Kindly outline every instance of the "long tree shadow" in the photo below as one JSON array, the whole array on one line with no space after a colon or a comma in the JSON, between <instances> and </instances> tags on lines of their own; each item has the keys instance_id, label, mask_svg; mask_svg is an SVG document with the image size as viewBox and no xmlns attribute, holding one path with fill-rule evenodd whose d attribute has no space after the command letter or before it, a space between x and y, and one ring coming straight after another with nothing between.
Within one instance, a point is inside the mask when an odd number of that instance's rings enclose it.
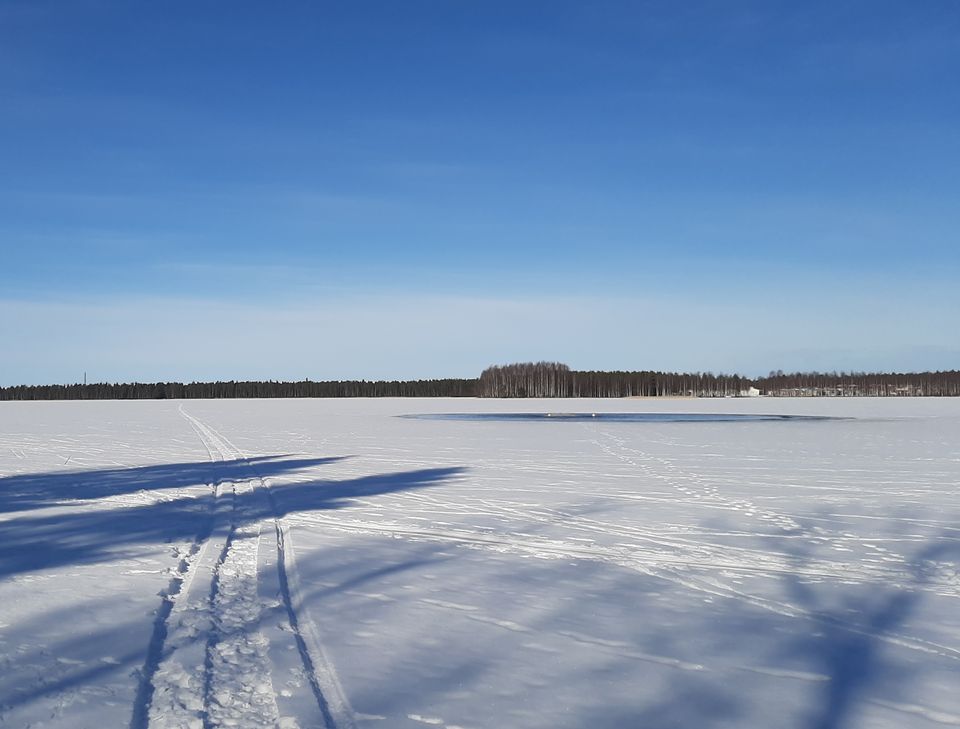
<instances>
[{"instance_id":1,"label":"long tree shadow","mask_svg":"<svg viewBox=\"0 0 960 729\"><path fill-rule=\"evenodd\" d=\"M74 502L143 491L148 483L156 490L279 475L339 460L335 458L285 460L272 457L222 463L193 463L129 469L127 479L121 469L75 474L42 474L0 480L0 495L7 480L13 480L20 495L28 491L39 512L0 521L0 579L36 570L156 557L158 545L181 539L192 539L211 523L215 498L211 489L196 497L184 496L164 501L133 506ZM0 723L33 701L54 696L134 670L143 663L146 644L117 638L124 633L143 630L139 619L91 631L84 630L56 643L18 653L16 664L0 668ZM460 466L386 473L343 480L319 479L272 487L273 501L265 499L262 489L223 496L232 506L228 517L235 527L263 518L298 512L340 509L357 499L431 487L450 481L466 470ZM18 635L41 635L47 628L76 615L79 604L73 603L65 607L39 611L30 622L16 625ZM127 610L107 595L97 600L104 611ZM107 662L98 659L106 645L126 645ZM54 671L45 668L51 651L66 662L55 662ZM51 484L49 498L44 497L43 484ZM72 503L73 509L45 508Z\"/></svg>"},{"instance_id":2,"label":"long tree shadow","mask_svg":"<svg viewBox=\"0 0 960 729\"><path fill-rule=\"evenodd\" d=\"M706 675L677 674L662 702L638 710L631 725L660 729L677 729L688 726L769 726L769 708L764 698L780 688L775 681L794 682L784 695L784 712L777 725L811 729L844 729L861 725L865 709L882 710L883 701L918 706L925 701L921 690L955 671L960 650L929 642L913 634L939 630L924 615L936 593L937 570L960 561L960 546L953 537L933 535L886 581L809 577L818 554L795 547L782 547L792 553L793 574L785 573L759 595L766 593L789 612L762 610L734 598L713 602L709 618L688 628L706 654L705 663L729 667ZM753 594L753 588L741 587L743 594ZM783 540L786 545L796 544L795 540Z\"/></svg>"},{"instance_id":3,"label":"long tree shadow","mask_svg":"<svg viewBox=\"0 0 960 729\"><path fill-rule=\"evenodd\" d=\"M608 705L601 714L582 715L580 726L642 726L651 729L676 729L689 726L761 726L755 709L769 690L752 693L750 686L777 689L777 681L761 674L731 673L733 663L821 674L824 680L806 684L810 694L799 715L784 716L781 725L818 729L842 729L854 725L863 706L874 699L898 699L945 667L935 655L919 654L920 662L905 653L897 635L910 629L937 579L937 563L960 560L960 545L955 538L932 534L895 578L884 584L873 578L847 582L834 577L814 583L807 577L796 577L820 557L814 542L807 553L798 539L778 540L779 549L793 559L794 574L777 578L766 594L796 608L797 616L763 611L735 599L717 601L683 629L662 633L664 645L640 647L673 656L670 643L694 635L699 645L714 642L715 671L698 674L677 672L664 689L662 700L644 706ZM85 486L72 492L67 473L0 479L0 500L10 480L24 499L33 498L37 512L0 520L0 578L46 567L81 565L156 553L157 545L176 538L192 538L211 517L213 494L134 506L84 506L74 509L46 509L74 498L92 499L144 491L143 483L154 483L154 490L249 478L254 470L262 477L281 475L336 459L285 460L268 456L255 462L195 463L131 469L128 481L120 468L103 471L110 486L98 482L96 472L83 473ZM434 468L337 480L318 479L271 488L276 514L340 509L359 499L432 487L455 480L465 468ZM336 592L379 581L388 575L442 559L431 545L401 564L346 565L342 573L306 573L320 587L306 602L326 600ZM16 704L100 678L114 670L107 665L88 663L43 686L8 682L7 697L0 689L0 704ZM239 524L265 516L263 498L249 493L236 495L233 519ZM472 664L464 657L462 681L472 681L488 668L479 655ZM66 647L69 654L93 654L98 641L81 637ZM142 650L119 656L125 666L142 661ZM52 476L52 498L44 499L42 483ZM396 695L377 706L386 712ZM613 590L608 599L623 599L619 590ZM555 621L557 615L544 615L546 625ZM657 589L677 589L670 582ZM579 600L569 609L582 611Z\"/></svg>"},{"instance_id":4,"label":"long tree shadow","mask_svg":"<svg viewBox=\"0 0 960 729\"><path fill-rule=\"evenodd\" d=\"M0 579L30 571L145 556L154 553L158 544L192 538L208 529L216 496L209 490L200 496L175 498L146 504L109 506L96 505L71 510L19 516L0 522ZM261 496L255 491L233 494L231 520L236 527L272 515L283 516L291 512L339 509L349 504L352 499L436 486L457 476L465 470L461 466L388 473L343 480L313 480L276 488L274 509L267 509ZM126 481L115 469L107 472L114 485L110 488L97 485L95 472L84 473L85 482L93 485L73 493L74 498L92 498L93 493L119 494L144 490L144 483L153 483L153 491L168 486L167 477L181 486L248 478L253 475L249 461L133 469L132 480ZM289 461L262 459L256 464L256 475L267 477L337 460L326 458ZM61 497L70 490L64 474L53 474L54 489ZM32 476L40 500L39 488L46 476ZM4 493L7 479L0 479L0 494ZM20 485L26 477L14 477Z\"/></svg>"},{"instance_id":5,"label":"long tree shadow","mask_svg":"<svg viewBox=\"0 0 960 729\"><path fill-rule=\"evenodd\" d=\"M350 457L304 458L295 459L287 455L271 455L236 460L171 463L140 467L61 471L49 473L33 473L0 478L0 514L31 510L73 503L77 501L125 495L145 491L158 491L204 484L215 484L249 477L250 466L255 466L258 473L267 477L287 474Z\"/></svg>"},{"instance_id":6,"label":"long tree shadow","mask_svg":"<svg viewBox=\"0 0 960 729\"><path fill-rule=\"evenodd\" d=\"M848 592L830 602L812 586L794 577L785 578L786 592L795 604L802 606L817 628L816 636L802 636L783 647L788 653L810 659L829 679L823 683L820 699L811 712L807 726L811 729L842 729L850 725L852 718L864 702L872 698L893 698L891 691L909 695L911 682L921 679L917 669L895 660L890 654L895 644L902 641L898 633L930 594L926 588L935 576L935 564L942 559L960 560L960 543L942 536L931 540L909 560L903 582L891 585L871 585L869 590L860 593Z\"/></svg>"}]
</instances>

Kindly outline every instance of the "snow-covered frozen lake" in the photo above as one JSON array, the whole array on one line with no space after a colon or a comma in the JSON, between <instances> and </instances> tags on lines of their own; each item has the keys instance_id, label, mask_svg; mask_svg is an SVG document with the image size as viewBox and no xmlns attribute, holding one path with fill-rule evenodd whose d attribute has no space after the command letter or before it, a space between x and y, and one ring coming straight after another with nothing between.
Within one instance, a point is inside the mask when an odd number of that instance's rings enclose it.
<instances>
[{"instance_id":1,"label":"snow-covered frozen lake","mask_svg":"<svg viewBox=\"0 0 960 729\"><path fill-rule=\"evenodd\" d=\"M898 728L960 726L960 400L512 400L373 400L0 403L0 728L167 727L509 728L548 727L691 729L710 727ZM826 416L831 419L769 419L411 418L399 415L626 413Z\"/></svg>"}]
</instances>

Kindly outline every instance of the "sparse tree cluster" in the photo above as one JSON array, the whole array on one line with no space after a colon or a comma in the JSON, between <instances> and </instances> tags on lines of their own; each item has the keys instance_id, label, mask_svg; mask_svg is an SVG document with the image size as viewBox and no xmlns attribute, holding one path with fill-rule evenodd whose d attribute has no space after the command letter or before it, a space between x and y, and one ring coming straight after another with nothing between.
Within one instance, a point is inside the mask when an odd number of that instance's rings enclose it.
<instances>
[{"instance_id":1,"label":"sparse tree cluster","mask_svg":"<svg viewBox=\"0 0 960 729\"><path fill-rule=\"evenodd\" d=\"M676 396L713 397L739 396L751 384L749 380L738 375L703 373L672 373L653 371L573 371L574 391L578 397L653 397Z\"/></svg>"},{"instance_id":2,"label":"sparse tree cluster","mask_svg":"<svg viewBox=\"0 0 960 729\"><path fill-rule=\"evenodd\" d=\"M478 394L482 397L522 398L527 397L561 397L576 396L573 387L573 374L567 365L553 362L540 362L538 363L521 363L489 367L481 373L478 383Z\"/></svg>"},{"instance_id":3,"label":"sparse tree cluster","mask_svg":"<svg viewBox=\"0 0 960 729\"><path fill-rule=\"evenodd\" d=\"M481 374L477 394L482 397L591 397L676 396L680 395L710 397L738 396L753 383L738 375L703 373L684 374L649 371L573 371L563 364L548 362L522 363L489 367Z\"/></svg>"}]
</instances>

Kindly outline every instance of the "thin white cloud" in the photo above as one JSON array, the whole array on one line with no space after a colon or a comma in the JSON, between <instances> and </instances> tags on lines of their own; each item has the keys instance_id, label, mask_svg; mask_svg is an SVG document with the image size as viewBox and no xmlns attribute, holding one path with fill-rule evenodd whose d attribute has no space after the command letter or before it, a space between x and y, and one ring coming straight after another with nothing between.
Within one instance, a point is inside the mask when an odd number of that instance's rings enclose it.
<instances>
[{"instance_id":1,"label":"thin white cloud","mask_svg":"<svg viewBox=\"0 0 960 729\"><path fill-rule=\"evenodd\" d=\"M0 340L6 344L0 364L0 384L78 381L85 371L95 380L292 379L408 378L476 375L488 363L531 359L559 359L577 368L739 371L757 375L769 369L916 369L956 367L958 349L951 344L951 311L956 311L956 297L936 290L901 300L878 292L825 297L819 292L782 292L776 301L650 296L566 296L512 297L342 294L275 302L257 298L244 301L242 288L220 299L134 298L51 302L0 300Z\"/></svg>"}]
</instances>

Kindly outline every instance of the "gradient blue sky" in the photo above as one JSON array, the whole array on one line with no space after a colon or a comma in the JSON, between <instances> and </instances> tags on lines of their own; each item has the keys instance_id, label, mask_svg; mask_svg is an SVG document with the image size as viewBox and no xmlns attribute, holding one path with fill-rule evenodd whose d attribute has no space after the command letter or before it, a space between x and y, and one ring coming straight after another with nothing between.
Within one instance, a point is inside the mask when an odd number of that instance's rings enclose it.
<instances>
[{"instance_id":1,"label":"gradient blue sky","mask_svg":"<svg viewBox=\"0 0 960 729\"><path fill-rule=\"evenodd\" d=\"M91 380L470 376L492 362L550 358L581 368L653 368L764 373L770 369L931 369L960 367L960 91L960 5L956 2L462 2L222 3L1 0L0 10L0 383Z\"/></svg>"}]
</instances>

